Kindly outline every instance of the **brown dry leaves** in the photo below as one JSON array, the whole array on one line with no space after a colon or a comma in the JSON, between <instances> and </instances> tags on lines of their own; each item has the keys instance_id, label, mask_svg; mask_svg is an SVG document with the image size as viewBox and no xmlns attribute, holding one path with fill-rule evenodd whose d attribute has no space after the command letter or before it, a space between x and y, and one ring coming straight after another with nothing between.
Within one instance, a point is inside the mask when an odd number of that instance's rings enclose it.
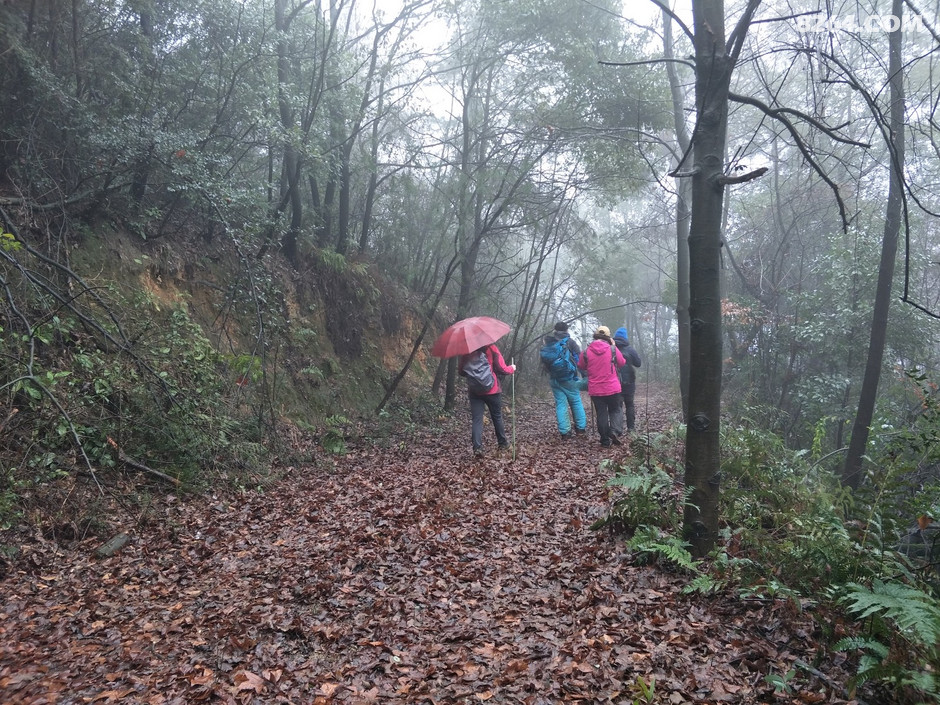
<instances>
[{"instance_id":1,"label":"brown dry leaves","mask_svg":"<svg viewBox=\"0 0 940 705\"><path fill-rule=\"evenodd\" d=\"M94 559L92 544L30 546L26 559L0 585L0 696L9 703L474 703L633 703L638 677L655 682L655 703L808 702L823 693L828 703L840 701L816 681L779 700L763 679L768 672L786 673L796 658L811 661L817 648L812 615L797 615L782 605L747 605L735 600L682 596L682 579L655 568L633 567L617 539L586 528L608 509L602 451L595 438L558 441L550 405L537 404L518 419L519 457L471 459L467 418L449 430L431 429L420 439L388 451L361 446L328 467L297 468L272 492L225 500L170 503L158 527L143 530L115 557ZM655 409L648 423L663 423L666 413Z\"/></svg>"}]
</instances>

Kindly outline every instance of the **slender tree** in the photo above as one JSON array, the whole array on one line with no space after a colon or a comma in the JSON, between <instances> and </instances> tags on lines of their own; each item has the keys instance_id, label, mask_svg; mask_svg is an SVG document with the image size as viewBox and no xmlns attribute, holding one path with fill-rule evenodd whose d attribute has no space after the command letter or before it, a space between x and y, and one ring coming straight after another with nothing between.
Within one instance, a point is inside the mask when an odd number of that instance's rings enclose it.
<instances>
[{"instance_id":1,"label":"slender tree","mask_svg":"<svg viewBox=\"0 0 940 705\"><path fill-rule=\"evenodd\" d=\"M688 243L690 223L691 186L687 178L678 178L676 186L676 261L677 295L676 315L678 328L680 390L683 418L688 419L688 407L690 358L689 281L689 254ZM669 13L662 10L664 55L671 94L676 142L682 154L688 154L691 148L684 110L685 102L679 79L673 48L672 18Z\"/></svg>"},{"instance_id":2,"label":"slender tree","mask_svg":"<svg viewBox=\"0 0 940 705\"><path fill-rule=\"evenodd\" d=\"M862 482L863 457L867 446L883 363L896 257L904 210L904 176L905 152L904 131L905 107L902 57L903 35L901 31L889 32L889 61L888 65L889 111L888 140L890 157L888 199L886 205L880 264L870 334L868 353L858 406L842 476L843 484L856 489ZM904 0L892 0L892 14L903 22Z\"/></svg>"}]
</instances>

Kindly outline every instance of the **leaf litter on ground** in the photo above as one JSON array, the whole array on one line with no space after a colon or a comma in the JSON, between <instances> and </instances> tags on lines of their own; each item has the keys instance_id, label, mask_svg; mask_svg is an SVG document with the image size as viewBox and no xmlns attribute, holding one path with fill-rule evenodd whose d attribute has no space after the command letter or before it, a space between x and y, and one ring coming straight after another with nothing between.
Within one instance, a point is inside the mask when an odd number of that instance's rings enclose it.
<instances>
[{"instance_id":1,"label":"leaf litter on ground","mask_svg":"<svg viewBox=\"0 0 940 705\"><path fill-rule=\"evenodd\" d=\"M682 703L845 702L829 685L846 681L845 665L831 661L819 667L829 678L794 680L788 693L776 692L764 677L791 672L795 663L824 655L815 616L783 602L744 602L729 594L710 597L682 594L688 578L659 568L633 565L620 537L587 528L608 511L611 464L631 453L629 447L601 449L595 434L563 441L556 432L551 404L520 404L516 414L516 452L475 459L469 451L469 420L465 411L383 449L361 439L331 462L292 468L272 490L221 498L165 502L161 519L137 529L133 540L111 557L97 557L89 540L64 546L37 539L0 584L0 699L5 703L474 703ZM642 429L663 428L671 416L664 394L643 396L637 399Z\"/></svg>"}]
</instances>

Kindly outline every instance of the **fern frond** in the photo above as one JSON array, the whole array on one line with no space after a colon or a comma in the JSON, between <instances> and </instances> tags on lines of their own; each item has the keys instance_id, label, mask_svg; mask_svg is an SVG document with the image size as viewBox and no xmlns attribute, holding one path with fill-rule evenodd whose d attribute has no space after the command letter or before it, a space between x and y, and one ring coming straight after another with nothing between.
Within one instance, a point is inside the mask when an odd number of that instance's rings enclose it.
<instances>
[{"instance_id":1,"label":"fern frond","mask_svg":"<svg viewBox=\"0 0 940 705\"><path fill-rule=\"evenodd\" d=\"M889 647L881 642L877 640L864 637L847 637L839 641L833 646L834 650L839 651L861 650L869 652L883 659L887 658L889 651Z\"/></svg>"},{"instance_id":2,"label":"fern frond","mask_svg":"<svg viewBox=\"0 0 940 705\"><path fill-rule=\"evenodd\" d=\"M703 595L715 594L725 586L725 582L706 574L697 574L689 583L683 587L682 592L685 594L697 593Z\"/></svg>"},{"instance_id":3,"label":"fern frond","mask_svg":"<svg viewBox=\"0 0 940 705\"><path fill-rule=\"evenodd\" d=\"M862 619L871 616L879 616L896 624L902 635L928 649L935 648L940 641L940 603L930 595L916 588L897 582L885 582L875 579L870 588L856 583L847 584L848 592L843 599L849 610Z\"/></svg>"},{"instance_id":4,"label":"fern frond","mask_svg":"<svg viewBox=\"0 0 940 705\"><path fill-rule=\"evenodd\" d=\"M628 543L628 547L640 554L654 555L667 561L680 568L697 573L699 572L699 562L693 559L687 543L673 536L656 537L657 531L654 527L642 527Z\"/></svg>"},{"instance_id":5,"label":"fern frond","mask_svg":"<svg viewBox=\"0 0 940 705\"><path fill-rule=\"evenodd\" d=\"M657 468L648 473L640 473L618 474L608 480L607 485L611 487L619 487L629 491L638 491L646 493L654 493L672 485L672 479L663 471Z\"/></svg>"}]
</instances>

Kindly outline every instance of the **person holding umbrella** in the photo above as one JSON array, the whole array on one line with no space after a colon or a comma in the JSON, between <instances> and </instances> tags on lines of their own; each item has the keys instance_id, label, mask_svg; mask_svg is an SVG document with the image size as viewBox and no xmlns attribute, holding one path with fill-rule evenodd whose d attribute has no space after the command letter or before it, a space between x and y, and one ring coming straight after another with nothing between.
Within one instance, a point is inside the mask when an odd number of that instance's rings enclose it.
<instances>
[{"instance_id":1,"label":"person holding umbrella","mask_svg":"<svg viewBox=\"0 0 940 705\"><path fill-rule=\"evenodd\" d=\"M471 439L474 455L481 458L484 454L483 447L483 426L484 410L488 409L496 437L499 451L507 450L510 444L505 434L502 412L502 399L500 383L497 375L513 375L516 365L507 365L496 344L489 344L467 355L460 356L458 364L459 374L467 378L469 400L471 412ZM478 369L482 369L482 385L479 381ZM487 384L491 379L493 383L487 389Z\"/></svg>"},{"instance_id":2,"label":"person holding umbrella","mask_svg":"<svg viewBox=\"0 0 940 705\"><path fill-rule=\"evenodd\" d=\"M500 451L509 448L510 443L504 431L501 389L497 374L512 375L516 368L514 364L507 365L495 342L511 329L508 325L494 318L481 316L461 320L446 329L432 347L432 355L443 358L458 356L458 373L467 379L468 395L471 411L471 439L474 455L481 458L483 454L483 421L485 410L488 409Z\"/></svg>"}]
</instances>

